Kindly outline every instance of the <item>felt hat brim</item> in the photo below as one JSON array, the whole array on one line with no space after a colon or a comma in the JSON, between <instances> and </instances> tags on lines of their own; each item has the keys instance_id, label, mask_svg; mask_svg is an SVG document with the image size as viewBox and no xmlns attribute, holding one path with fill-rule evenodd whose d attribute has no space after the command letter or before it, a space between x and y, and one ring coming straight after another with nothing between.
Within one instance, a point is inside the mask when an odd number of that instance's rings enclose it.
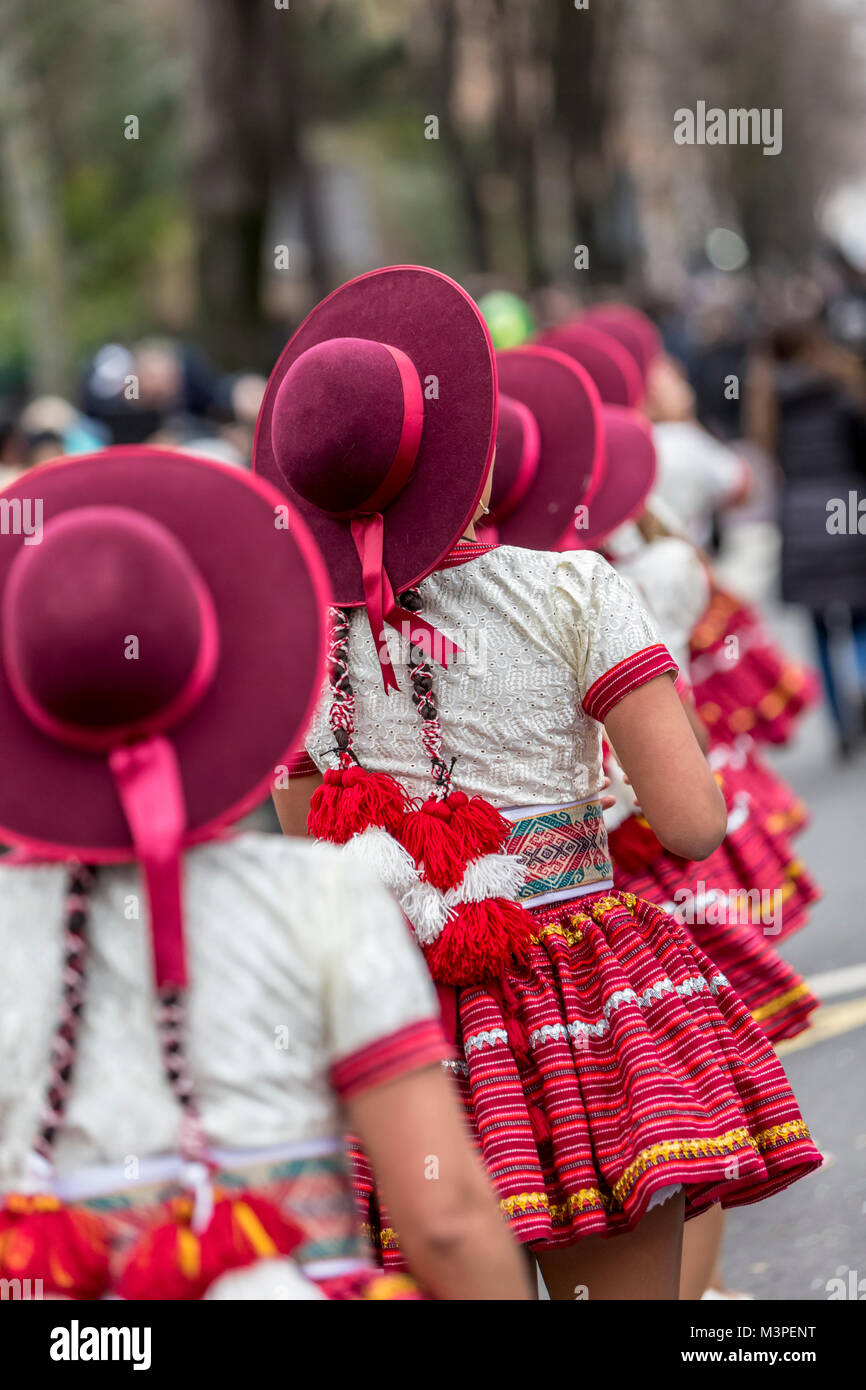
<instances>
[{"instance_id":1,"label":"felt hat brim","mask_svg":"<svg viewBox=\"0 0 866 1390\"><path fill-rule=\"evenodd\" d=\"M535 341L539 344L557 349L573 357L590 375L604 404L634 407L638 405L644 393L642 375L634 358L618 340L598 327L582 322L573 322L555 326L540 332Z\"/></svg>"},{"instance_id":2,"label":"felt hat brim","mask_svg":"<svg viewBox=\"0 0 866 1390\"><path fill-rule=\"evenodd\" d=\"M420 445L408 482L384 512L383 566L396 593L409 588L432 572L471 523L479 504L495 446L497 382L493 349L488 328L474 301L450 277L424 267L398 266L369 272L338 288L311 312L284 349L270 377L257 424L253 453L254 471L285 494L307 523L325 560L337 604L349 608L365 602L362 568L347 519L333 516L300 497L287 482L278 465L271 438L271 422L277 393L289 369L307 349L333 338L356 337L384 343L403 351L413 362L424 390L424 422Z\"/></svg>"},{"instance_id":3,"label":"felt hat brim","mask_svg":"<svg viewBox=\"0 0 866 1390\"><path fill-rule=\"evenodd\" d=\"M178 724L164 731L176 752L186 807L185 846L209 839L261 801L307 728L322 686L326 648L326 613L330 593L324 566L307 529L270 485L235 467L166 450L123 446L34 468L3 491L5 501L41 500L43 526L74 509L95 506L126 507L157 521L170 531L196 566L212 597L218 626L219 656L213 679L199 701ZM84 752L52 738L34 725L13 694L4 664L0 660L0 721L5 765L0 784L0 841L94 862L122 861L134 856L132 839L105 753ZM0 539L0 600L25 535L1 534ZM58 588L75 582L75 575L57 575Z\"/></svg>"},{"instance_id":4,"label":"felt hat brim","mask_svg":"<svg viewBox=\"0 0 866 1390\"><path fill-rule=\"evenodd\" d=\"M597 548L612 531L639 516L644 509L656 475L656 456L650 425L640 412L623 407L605 406L603 410L605 446L599 483L588 506L588 526L575 532L576 544L585 548Z\"/></svg>"},{"instance_id":5,"label":"felt hat brim","mask_svg":"<svg viewBox=\"0 0 866 1390\"><path fill-rule=\"evenodd\" d=\"M501 392L517 399L532 411L538 427L540 442L538 469L519 507L500 524L498 534L500 543L535 549L554 549L562 537L569 534L576 506L590 501L600 476L603 435L601 399L587 372L570 356L551 348L531 344L507 350L497 356Z\"/></svg>"},{"instance_id":6,"label":"felt hat brim","mask_svg":"<svg viewBox=\"0 0 866 1390\"><path fill-rule=\"evenodd\" d=\"M600 329L616 339L629 352L639 369L644 387L652 360L662 351L662 340L657 328L647 316L628 304L599 304L586 311L579 321Z\"/></svg>"}]
</instances>

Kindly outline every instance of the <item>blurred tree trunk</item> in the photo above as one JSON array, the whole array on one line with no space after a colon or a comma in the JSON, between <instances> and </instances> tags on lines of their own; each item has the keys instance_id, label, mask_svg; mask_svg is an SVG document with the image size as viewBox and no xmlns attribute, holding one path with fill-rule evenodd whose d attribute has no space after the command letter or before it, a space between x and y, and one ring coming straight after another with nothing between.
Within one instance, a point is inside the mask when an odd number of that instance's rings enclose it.
<instances>
[{"instance_id":1,"label":"blurred tree trunk","mask_svg":"<svg viewBox=\"0 0 866 1390\"><path fill-rule=\"evenodd\" d=\"M320 298L333 287L314 170L304 154L303 27L299 17L270 5L250 5L247 0L194 0L192 7L192 192L197 230L197 262L200 332L218 362L229 369L267 361L269 331L263 315L263 283L270 249L263 244L274 188L285 182L296 191L314 289Z\"/></svg>"},{"instance_id":2,"label":"blurred tree trunk","mask_svg":"<svg viewBox=\"0 0 866 1390\"><path fill-rule=\"evenodd\" d=\"M71 365L66 316L68 262L58 192L60 186L48 132L41 118L42 103L28 34L28 5L21 0L5 0L0 11L0 169L7 220L23 298L31 383L34 393L67 393L71 384Z\"/></svg>"},{"instance_id":3,"label":"blurred tree trunk","mask_svg":"<svg viewBox=\"0 0 866 1390\"><path fill-rule=\"evenodd\" d=\"M492 265L490 236L487 217L480 191L480 173L454 118L454 92L460 31L458 0L434 0L440 35L440 44L434 71L434 112L439 120L439 134L452 162L467 230L471 257L474 268L481 271L489 271Z\"/></svg>"},{"instance_id":4,"label":"blurred tree trunk","mask_svg":"<svg viewBox=\"0 0 866 1390\"><path fill-rule=\"evenodd\" d=\"M610 138L617 105L616 78L617 34L622 16L622 0L606 0L604 5L592 3L584 10L575 10L573 0L556 0L556 17L553 52L554 120L564 142L569 174L572 227L575 244L587 244L589 251L588 277L593 281L625 277L630 259L629 231L619 199L623 188L622 171L614 159Z\"/></svg>"},{"instance_id":5,"label":"blurred tree trunk","mask_svg":"<svg viewBox=\"0 0 866 1390\"><path fill-rule=\"evenodd\" d=\"M539 124L536 111L526 112L523 108L518 72L519 64L527 68L533 59L532 39L541 20L534 6L528 13L515 11L506 0L494 0L497 22L496 32L499 50L500 94L496 122L501 164L512 175L518 198L518 221L522 235L527 284L533 289L547 283L548 275L543 252L539 221L537 154L537 133Z\"/></svg>"}]
</instances>

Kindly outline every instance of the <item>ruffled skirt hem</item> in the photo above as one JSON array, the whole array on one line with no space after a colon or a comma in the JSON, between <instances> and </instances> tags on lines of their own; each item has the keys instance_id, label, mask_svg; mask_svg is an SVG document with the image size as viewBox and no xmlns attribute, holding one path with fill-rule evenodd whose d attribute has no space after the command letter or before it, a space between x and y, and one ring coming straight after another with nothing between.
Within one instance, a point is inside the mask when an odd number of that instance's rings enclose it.
<instances>
[{"instance_id":1,"label":"ruffled skirt hem","mask_svg":"<svg viewBox=\"0 0 866 1390\"><path fill-rule=\"evenodd\" d=\"M682 1184L688 1218L719 1202L728 1207L762 1200L818 1167L821 1161L772 1046L724 976L665 911L628 893L614 892L532 910L537 926L530 964L500 980L457 992L457 1061L449 1064L504 1216L517 1239L538 1248L557 1248L593 1234L613 1235L634 1229L662 1188ZM355 1190L366 1223L386 1267L400 1266L399 1240L377 1200L372 1174L359 1148L351 1146Z\"/></svg>"}]
</instances>

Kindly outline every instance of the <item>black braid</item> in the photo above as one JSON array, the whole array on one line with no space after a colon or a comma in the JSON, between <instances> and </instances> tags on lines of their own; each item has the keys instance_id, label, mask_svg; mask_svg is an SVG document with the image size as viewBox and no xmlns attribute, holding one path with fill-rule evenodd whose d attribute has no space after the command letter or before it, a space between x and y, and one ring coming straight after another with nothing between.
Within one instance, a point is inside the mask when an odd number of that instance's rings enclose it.
<instances>
[{"instance_id":1,"label":"black braid","mask_svg":"<svg viewBox=\"0 0 866 1390\"><path fill-rule=\"evenodd\" d=\"M412 686L412 700L422 721L421 739L431 764L431 773L437 798L444 799L451 790L451 781L455 758L449 764L442 756L442 732L439 714L438 698L434 688L432 663L428 660L422 648L410 641L409 650L409 673ZM399 603L410 612L418 613L423 605L418 589L409 589L400 596Z\"/></svg>"}]
</instances>

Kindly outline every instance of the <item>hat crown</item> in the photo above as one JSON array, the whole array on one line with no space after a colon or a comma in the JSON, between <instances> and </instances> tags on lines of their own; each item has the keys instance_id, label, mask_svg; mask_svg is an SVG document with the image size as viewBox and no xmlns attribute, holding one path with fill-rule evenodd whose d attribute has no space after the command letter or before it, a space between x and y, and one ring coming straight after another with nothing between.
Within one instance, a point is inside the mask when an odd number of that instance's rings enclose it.
<instances>
[{"instance_id":1,"label":"hat crown","mask_svg":"<svg viewBox=\"0 0 866 1390\"><path fill-rule=\"evenodd\" d=\"M495 461L490 501L490 511L494 522L502 520L513 511L525 495L533 480L538 465L539 435L537 422L528 407L512 397L500 392Z\"/></svg>"},{"instance_id":2,"label":"hat crown","mask_svg":"<svg viewBox=\"0 0 866 1390\"><path fill-rule=\"evenodd\" d=\"M186 550L163 525L126 507L81 507L45 524L41 544L31 548L22 546L10 570L2 613L4 658L13 687L26 707L32 706L60 725L87 730L122 729L149 718L171 704L186 687L200 655L203 629L202 580Z\"/></svg>"},{"instance_id":3,"label":"hat crown","mask_svg":"<svg viewBox=\"0 0 866 1390\"><path fill-rule=\"evenodd\" d=\"M495 518L500 503L505 499L518 475L524 448L525 423L523 414L516 401L504 394L500 393L496 442L496 451L490 505L491 511Z\"/></svg>"},{"instance_id":4,"label":"hat crown","mask_svg":"<svg viewBox=\"0 0 866 1390\"><path fill-rule=\"evenodd\" d=\"M406 410L405 372L414 373L415 403L422 400L417 374L404 354L402 372L393 348L371 339L342 337L319 343L302 353L287 372L276 395L271 423L272 444L276 461L287 484L305 500L336 516L377 509L369 504L385 487L401 448ZM380 506L393 499L382 497Z\"/></svg>"}]
</instances>

